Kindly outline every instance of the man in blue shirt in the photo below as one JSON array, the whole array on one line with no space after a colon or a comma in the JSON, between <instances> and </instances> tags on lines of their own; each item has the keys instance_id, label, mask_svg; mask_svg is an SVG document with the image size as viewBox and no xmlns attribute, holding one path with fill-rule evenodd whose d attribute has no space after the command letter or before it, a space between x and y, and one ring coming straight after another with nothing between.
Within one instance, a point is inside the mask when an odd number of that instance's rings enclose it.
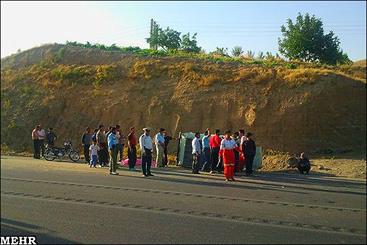
<instances>
[{"instance_id":1,"label":"man in blue shirt","mask_svg":"<svg viewBox=\"0 0 367 245\"><path fill-rule=\"evenodd\" d=\"M113 175L118 175L117 171L116 173L117 165L117 156L118 150L117 146L118 144L118 140L116 134L116 129L117 128L113 127L107 139L108 141L108 147L110 154L110 174Z\"/></svg>"},{"instance_id":2,"label":"man in blue shirt","mask_svg":"<svg viewBox=\"0 0 367 245\"><path fill-rule=\"evenodd\" d=\"M210 167L211 167L210 156L210 147L209 143L210 135L209 129L207 129L204 134L204 136L202 139L202 144L203 148L202 155L203 153L202 163L203 161L202 171L209 171Z\"/></svg>"}]
</instances>

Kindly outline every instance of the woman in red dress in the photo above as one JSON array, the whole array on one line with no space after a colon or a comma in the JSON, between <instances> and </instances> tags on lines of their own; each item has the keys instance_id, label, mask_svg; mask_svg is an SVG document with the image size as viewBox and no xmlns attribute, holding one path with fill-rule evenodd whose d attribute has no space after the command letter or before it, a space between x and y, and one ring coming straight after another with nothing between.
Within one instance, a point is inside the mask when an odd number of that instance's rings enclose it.
<instances>
[{"instance_id":1,"label":"woman in red dress","mask_svg":"<svg viewBox=\"0 0 367 245\"><path fill-rule=\"evenodd\" d=\"M225 138L221 141L220 148L220 157L221 155L223 159L224 171L224 175L226 179L226 181L233 181L235 180L233 176L234 176L235 160L234 150L240 151L239 150L239 148L236 143L231 137L231 131L226 131L225 134Z\"/></svg>"}]
</instances>

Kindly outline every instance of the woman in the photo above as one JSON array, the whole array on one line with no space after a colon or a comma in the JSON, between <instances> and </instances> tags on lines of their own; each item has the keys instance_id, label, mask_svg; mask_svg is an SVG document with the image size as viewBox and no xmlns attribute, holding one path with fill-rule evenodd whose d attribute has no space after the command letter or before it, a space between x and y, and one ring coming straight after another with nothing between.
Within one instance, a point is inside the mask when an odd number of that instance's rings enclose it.
<instances>
[{"instance_id":1,"label":"woman","mask_svg":"<svg viewBox=\"0 0 367 245\"><path fill-rule=\"evenodd\" d=\"M224 174L227 182L228 181L235 181L234 177L235 157L234 150L239 151L239 148L236 143L231 137L231 130L230 132L229 130L225 132L225 138L221 141L220 148L220 156L222 156L224 168Z\"/></svg>"}]
</instances>

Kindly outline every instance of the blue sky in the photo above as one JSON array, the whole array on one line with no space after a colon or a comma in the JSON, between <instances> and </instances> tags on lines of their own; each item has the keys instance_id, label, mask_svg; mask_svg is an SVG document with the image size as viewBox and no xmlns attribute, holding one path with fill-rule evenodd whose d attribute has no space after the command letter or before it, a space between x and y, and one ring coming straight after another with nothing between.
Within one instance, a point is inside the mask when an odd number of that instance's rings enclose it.
<instances>
[{"instance_id":1,"label":"blue sky","mask_svg":"<svg viewBox=\"0 0 367 245\"><path fill-rule=\"evenodd\" d=\"M333 30L340 40L342 49L346 52L352 60L366 59L366 2L362 1L346 2L318 2L314 1L304 2L293 2L289 1L277 2L266 1L262 2L196 2L192 1L172 2L160 2L36 2L30 3L14 2L1 2L1 37L1 57L14 53L19 49L23 50L46 43L73 41L110 44L115 43L120 46L139 46L143 48L149 47L145 40L149 33L150 18L154 18L161 27L169 26L183 33L197 33L198 44L207 51L211 51L218 47L225 47L242 46L243 50L278 52L277 38L281 36L280 26L285 23L287 18L295 19L298 12L314 14L323 21L325 31Z\"/></svg>"}]
</instances>

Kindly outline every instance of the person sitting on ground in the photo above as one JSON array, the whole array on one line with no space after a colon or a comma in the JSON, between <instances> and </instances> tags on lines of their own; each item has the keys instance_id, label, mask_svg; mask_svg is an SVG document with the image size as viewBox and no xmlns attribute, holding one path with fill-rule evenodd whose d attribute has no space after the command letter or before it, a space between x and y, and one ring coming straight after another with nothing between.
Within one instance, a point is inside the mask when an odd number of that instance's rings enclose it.
<instances>
[{"instance_id":1,"label":"person sitting on ground","mask_svg":"<svg viewBox=\"0 0 367 245\"><path fill-rule=\"evenodd\" d=\"M308 175L311 167L309 159L306 157L304 152L302 152L300 156L300 158L298 162L297 167L301 174L303 174L305 171Z\"/></svg>"}]
</instances>

